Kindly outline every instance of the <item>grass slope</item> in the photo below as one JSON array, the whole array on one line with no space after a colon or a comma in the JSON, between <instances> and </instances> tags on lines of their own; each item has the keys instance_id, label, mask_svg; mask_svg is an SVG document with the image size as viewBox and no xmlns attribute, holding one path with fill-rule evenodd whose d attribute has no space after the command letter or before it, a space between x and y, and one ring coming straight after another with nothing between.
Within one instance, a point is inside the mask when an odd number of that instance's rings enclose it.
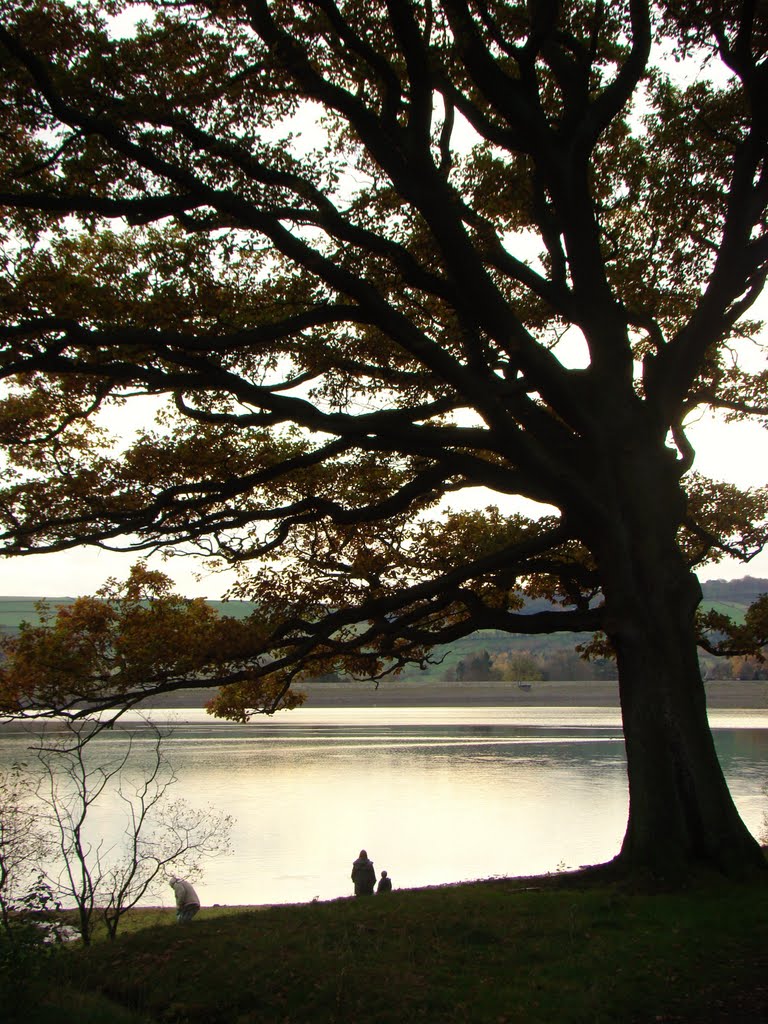
<instances>
[{"instance_id":1,"label":"grass slope","mask_svg":"<svg viewBox=\"0 0 768 1024\"><path fill-rule=\"evenodd\" d=\"M768 1020L768 877L747 886L704 877L682 892L643 891L577 874L479 883L314 904L228 912L206 909L187 928L174 925L168 912L163 923L84 949L68 949L53 961L55 991L16 1018L30 1024L106 1021L163 1024L400 1024L413 1020L446 1024L641 1024L658 1021L755 1024Z\"/></svg>"}]
</instances>

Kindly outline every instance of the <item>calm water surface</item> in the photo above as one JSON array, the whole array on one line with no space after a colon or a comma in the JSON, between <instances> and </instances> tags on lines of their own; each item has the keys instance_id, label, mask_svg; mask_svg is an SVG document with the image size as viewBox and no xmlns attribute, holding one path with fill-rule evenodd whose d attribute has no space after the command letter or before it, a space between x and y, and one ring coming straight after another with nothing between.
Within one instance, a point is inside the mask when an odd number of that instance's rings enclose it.
<instances>
[{"instance_id":1,"label":"calm water surface","mask_svg":"<svg viewBox=\"0 0 768 1024\"><path fill-rule=\"evenodd\" d=\"M208 861L198 889L204 903L241 904L297 902L349 895L351 861L364 846L380 871L387 868L397 889L501 875L533 874L607 860L618 851L627 818L627 783L619 712L608 708L459 708L300 709L244 726L213 721L202 711L155 712L162 722L172 715L173 733L165 747L180 779L172 792L196 805L209 804L234 816L233 855ZM723 768L740 812L756 836L765 829L768 711L711 711L710 718ZM119 831L119 800L104 804L94 824L106 838ZM0 735L0 764L21 756L29 741L23 735ZM117 743L111 733L98 743Z\"/></svg>"}]
</instances>

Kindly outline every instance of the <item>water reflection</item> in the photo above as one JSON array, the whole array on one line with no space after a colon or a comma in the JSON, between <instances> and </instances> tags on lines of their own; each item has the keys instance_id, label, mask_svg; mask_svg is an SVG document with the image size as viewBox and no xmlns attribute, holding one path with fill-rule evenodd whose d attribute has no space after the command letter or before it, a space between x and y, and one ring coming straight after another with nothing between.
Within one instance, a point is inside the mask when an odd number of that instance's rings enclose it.
<instances>
[{"instance_id":1,"label":"water reflection","mask_svg":"<svg viewBox=\"0 0 768 1024\"><path fill-rule=\"evenodd\" d=\"M380 871L387 868L397 888L497 875L529 874L608 859L617 852L626 825L627 795L623 742L617 713L612 709L461 708L389 709L316 709L243 725L213 722L202 713L183 711L176 716L168 751L179 776L178 795L197 803L209 803L238 819L232 836L235 856L208 863L200 891L206 903L294 902L349 894L351 861L364 846ZM760 831L767 802L764 789L768 739L768 712L728 712L711 717L718 751L739 809L750 828ZM30 740L19 734L0 737L0 760L6 763L22 755ZM118 806L102 808L97 825L106 835L116 826ZM101 745L121 742L118 729L98 739Z\"/></svg>"}]
</instances>

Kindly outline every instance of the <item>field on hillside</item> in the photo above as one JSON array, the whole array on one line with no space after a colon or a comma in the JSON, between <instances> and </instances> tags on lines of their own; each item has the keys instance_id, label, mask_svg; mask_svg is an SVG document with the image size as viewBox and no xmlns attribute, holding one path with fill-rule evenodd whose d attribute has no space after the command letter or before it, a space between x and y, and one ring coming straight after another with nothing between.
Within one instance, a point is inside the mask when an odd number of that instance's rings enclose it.
<instances>
[{"instance_id":1,"label":"field on hillside","mask_svg":"<svg viewBox=\"0 0 768 1024\"><path fill-rule=\"evenodd\" d=\"M502 653L524 652L536 658L554 658L559 655L572 653L576 644L588 640L589 634L558 633L538 636L514 635L498 630L483 630L432 651L429 664L423 669L409 668L402 678L427 683L434 683L454 677L457 666L487 652L491 659ZM0 636L12 634L18 630L22 622L38 625L40 617L37 607L40 597L0 597ZM733 599L704 600L702 610L714 609L733 618L736 622L742 622L751 595L742 601ZM259 607L252 602L238 601L210 601L211 605L222 615L244 618L253 613ZM44 599L52 607L73 602L73 597ZM565 678L562 668L549 678Z\"/></svg>"}]
</instances>

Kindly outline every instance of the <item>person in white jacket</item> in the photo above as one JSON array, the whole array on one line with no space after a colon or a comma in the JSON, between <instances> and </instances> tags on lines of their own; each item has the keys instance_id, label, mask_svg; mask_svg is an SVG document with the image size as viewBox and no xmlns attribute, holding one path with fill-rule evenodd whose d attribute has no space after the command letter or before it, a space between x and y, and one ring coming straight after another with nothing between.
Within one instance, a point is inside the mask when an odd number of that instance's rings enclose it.
<instances>
[{"instance_id":1,"label":"person in white jacket","mask_svg":"<svg viewBox=\"0 0 768 1024\"><path fill-rule=\"evenodd\" d=\"M194 888L188 881L174 877L170 881L170 885L174 891L177 910L176 917L178 923L186 923L192 920L200 908L200 901Z\"/></svg>"}]
</instances>

